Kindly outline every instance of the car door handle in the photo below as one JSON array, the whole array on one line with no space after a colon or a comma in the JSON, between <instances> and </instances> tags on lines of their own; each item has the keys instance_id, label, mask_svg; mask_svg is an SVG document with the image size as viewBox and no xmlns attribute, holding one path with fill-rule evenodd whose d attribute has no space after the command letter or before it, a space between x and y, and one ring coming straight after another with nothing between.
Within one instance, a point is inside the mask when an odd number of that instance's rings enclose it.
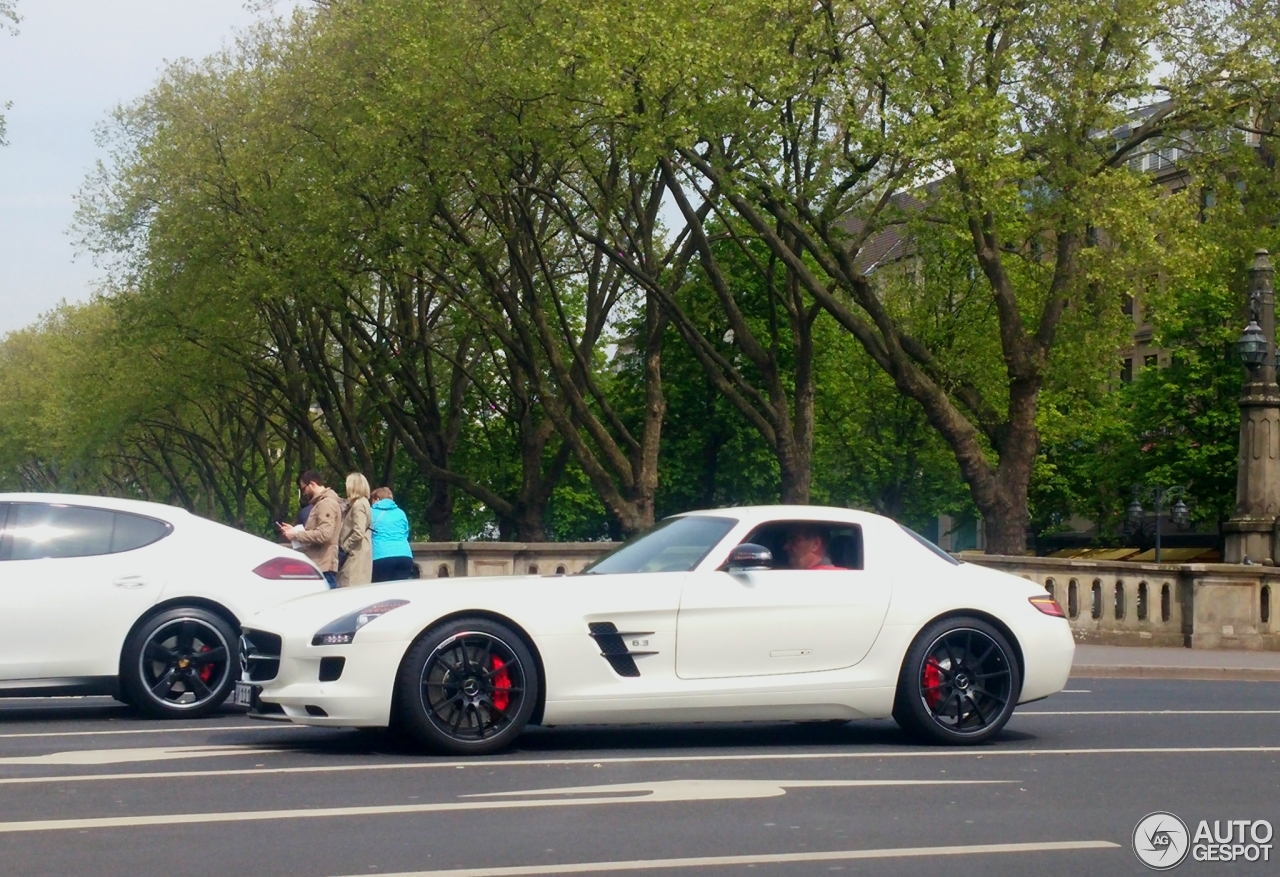
<instances>
[{"instance_id":1,"label":"car door handle","mask_svg":"<svg viewBox=\"0 0 1280 877\"><path fill-rule=\"evenodd\" d=\"M145 587L147 583L142 576L133 575L131 576L122 576L115 579L112 583L115 587L126 589L135 589Z\"/></svg>"}]
</instances>

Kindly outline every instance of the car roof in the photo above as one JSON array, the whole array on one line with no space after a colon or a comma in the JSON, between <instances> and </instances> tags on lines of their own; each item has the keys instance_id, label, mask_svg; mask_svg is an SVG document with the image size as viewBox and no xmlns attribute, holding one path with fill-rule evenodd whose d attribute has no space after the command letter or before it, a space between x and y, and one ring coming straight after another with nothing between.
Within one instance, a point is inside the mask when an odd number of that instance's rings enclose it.
<instances>
[{"instance_id":1,"label":"car roof","mask_svg":"<svg viewBox=\"0 0 1280 877\"><path fill-rule=\"evenodd\" d=\"M760 505L691 511L678 516L701 516L720 517L731 516L745 522L765 522L773 520L807 520L841 522L861 524L871 522L885 522L890 520L874 513L845 508L808 505Z\"/></svg>"},{"instance_id":2,"label":"car roof","mask_svg":"<svg viewBox=\"0 0 1280 877\"><path fill-rule=\"evenodd\" d=\"M166 504L137 500L89 495L53 493L0 493L0 503L13 503L32 502L91 507L124 512L131 512L173 522L180 519L189 520L192 516L183 508Z\"/></svg>"}]
</instances>

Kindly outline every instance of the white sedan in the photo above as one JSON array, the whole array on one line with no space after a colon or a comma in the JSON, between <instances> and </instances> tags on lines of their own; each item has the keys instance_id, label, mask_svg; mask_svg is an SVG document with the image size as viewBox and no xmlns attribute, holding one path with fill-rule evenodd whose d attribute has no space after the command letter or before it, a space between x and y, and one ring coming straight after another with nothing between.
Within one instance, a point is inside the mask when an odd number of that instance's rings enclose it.
<instances>
[{"instance_id":1,"label":"white sedan","mask_svg":"<svg viewBox=\"0 0 1280 877\"><path fill-rule=\"evenodd\" d=\"M156 717L198 717L213 711L229 696L238 675L237 645L240 621L263 609L293 598L328 590L321 574L302 554L162 504L74 495L0 494L0 697L109 693Z\"/></svg>"},{"instance_id":2,"label":"white sedan","mask_svg":"<svg viewBox=\"0 0 1280 877\"><path fill-rule=\"evenodd\" d=\"M1075 642L1060 607L1041 587L1020 578L956 561L909 530L874 514L832 508L781 506L696 512L667 519L573 577L496 577L401 582L333 591L264 612L245 624L238 698L259 715L319 726L396 727L436 751L479 755L507 745L528 725L757 720L840 720L893 717L913 735L944 743L978 743L1000 732L1016 705L1060 691L1071 669Z\"/></svg>"}]
</instances>

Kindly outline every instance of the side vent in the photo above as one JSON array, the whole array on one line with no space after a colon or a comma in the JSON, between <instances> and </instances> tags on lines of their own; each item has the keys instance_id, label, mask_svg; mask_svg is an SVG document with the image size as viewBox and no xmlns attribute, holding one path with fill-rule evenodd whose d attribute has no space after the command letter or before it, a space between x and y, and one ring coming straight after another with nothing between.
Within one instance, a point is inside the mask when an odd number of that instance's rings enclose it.
<instances>
[{"instance_id":1,"label":"side vent","mask_svg":"<svg viewBox=\"0 0 1280 877\"><path fill-rule=\"evenodd\" d=\"M589 624L590 634L601 650L601 656L605 658L618 675L624 677L639 677L640 673L632 655L654 654L654 652L631 652L623 639L628 636L649 636L653 632L619 632L613 622L594 622Z\"/></svg>"}]
</instances>

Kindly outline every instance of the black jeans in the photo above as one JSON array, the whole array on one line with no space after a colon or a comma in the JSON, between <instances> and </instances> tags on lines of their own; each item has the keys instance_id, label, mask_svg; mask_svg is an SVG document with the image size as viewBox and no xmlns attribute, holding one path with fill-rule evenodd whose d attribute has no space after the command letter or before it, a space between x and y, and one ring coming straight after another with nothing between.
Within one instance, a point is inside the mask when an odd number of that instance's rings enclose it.
<instances>
[{"instance_id":1,"label":"black jeans","mask_svg":"<svg viewBox=\"0 0 1280 877\"><path fill-rule=\"evenodd\" d=\"M373 560L372 583L411 579L415 578L415 570L413 558L404 556L398 556Z\"/></svg>"}]
</instances>

